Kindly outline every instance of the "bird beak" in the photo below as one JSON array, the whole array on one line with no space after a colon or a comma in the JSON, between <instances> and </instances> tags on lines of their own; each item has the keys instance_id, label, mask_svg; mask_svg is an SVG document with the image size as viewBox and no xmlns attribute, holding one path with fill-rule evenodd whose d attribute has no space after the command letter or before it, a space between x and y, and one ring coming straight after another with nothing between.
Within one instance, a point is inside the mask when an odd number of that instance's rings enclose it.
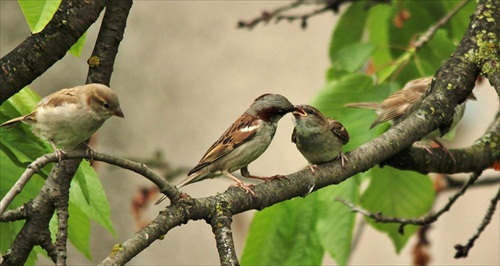
<instances>
[{"instance_id":1,"label":"bird beak","mask_svg":"<svg viewBox=\"0 0 500 266\"><path fill-rule=\"evenodd\" d=\"M299 116L303 116L303 117L307 116L307 114L304 110L304 109L299 106L294 106L294 112L293 110L292 114L297 117Z\"/></svg>"},{"instance_id":2,"label":"bird beak","mask_svg":"<svg viewBox=\"0 0 500 266\"><path fill-rule=\"evenodd\" d=\"M118 107L113 113L113 115L123 118L124 118L124 115L120 107Z\"/></svg>"}]
</instances>

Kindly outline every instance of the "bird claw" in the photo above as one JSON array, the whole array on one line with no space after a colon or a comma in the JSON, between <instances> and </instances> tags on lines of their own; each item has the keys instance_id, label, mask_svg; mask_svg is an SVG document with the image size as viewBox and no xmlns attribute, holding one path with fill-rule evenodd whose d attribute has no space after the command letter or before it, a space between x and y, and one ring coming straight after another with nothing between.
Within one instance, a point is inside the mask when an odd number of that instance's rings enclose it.
<instances>
[{"instance_id":1,"label":"bird claw","mask_svg":"<svg viewBox=\"0 0 500 266\"><path fill-rule=\"evenodd\" d=\"M90 158L88 159L90 166L92 166L94 161L94 153L95 153L93 149L88 146L87 147L86 152L86 156L87 156Z\"/></svg>"},{"instance_id":2,"label":"bird claw","mask_svg":"<svg viewBox=\"0 0 500 266\"><path fill-rule=\"evenodd\" d=\"M244 190L245 190L245 194L251 194L253 198L257 198L256 193L251 189L255 187L254 186L253 184L245 185L242 183L238 183L230 186L231 187L238 187Z\"/></svg>"},{"instance_id":3,"label":"bird claw","mask_svg":"<svg viewBox=\"0 0 500 266\"><path fill-rule=\"evenodd\" d=\"M309 164L308 167L311 171L312 174L315 174L315 170L313 169L319 169L319 167L315 164Z\"/></svg>"},{"instance_id":4,"label":"bird claw","mask_svg":"<svg viewBox=\"0 0 500 266\"><path fill-rule=\"evenodd\" d=\"M341 152L340 152L337 158L338 160L340 157L341 161L341 164L342 168L345 168L345 162L348 161L349 161L346 155Z\"/></svg>"},{"instance_id":5,"label":"bird claw","mask_svg":"<svg viewBox=\"0 0 500 266\"><path fill-rule=\"evenodd\" d=\"M265 177L262 179L266 182L279 179L285 179L289 178L285 175L280 175L279 174L269 177Z\"/></svg>"},{"instance_id":6,"label":"bird claw","mask_svg":"<svg viewBox=\"0 0 500 266\"><path fill-rule=\"evenodd\" d=\"M453 153L440 142L436 140L433 140L438 146L440 148L450 157L453 162L455 162L456 161L454 156ZM431 151L431 147L427 145L416 145L414 146L422 148L426 151L431 155L433 155L433 152Z\"/></svg>"},{"instance_id":7,"label":"bird claw","mask_svg":"<svg viewBox=\"0 0 500 266\"><path fill-rule=\"evenodd\" d=\"M65 158L66 154L62 149L55 149L54 154L55 152L55 154L58 159L58 163L61 163L63 159L64 156Z\"/></svg>"}]
</instances>

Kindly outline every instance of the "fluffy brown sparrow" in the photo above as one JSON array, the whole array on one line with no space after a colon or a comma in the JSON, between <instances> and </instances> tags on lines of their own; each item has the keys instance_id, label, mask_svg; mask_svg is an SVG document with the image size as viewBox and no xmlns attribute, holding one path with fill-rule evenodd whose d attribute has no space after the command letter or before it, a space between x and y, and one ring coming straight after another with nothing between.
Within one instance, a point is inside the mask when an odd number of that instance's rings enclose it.
<instances>
[{"instance_id":1,"label":"fluffy brown sparrow","mask_svg":"<svg viewBox=\"0 0 500 266\"><path fill-rule=\"evenodd\" d=\"M410 108L414 103L418 102L431 82L433 77L425 77L410 81L400 90L391 95L380 103L372 102L350 103L345 105L345 107L351 107L366 108L375 110L379 116L377 118L372 124L370 128L387 121L398 121ZM456 106L452 124L450 127L452 129L456 127L458 123L464 115L466 102ZM426 139L430 139L435 142L449 154L451 154L440 142L434 139L440 136L439 130L435 130L426 136ZM476 100L474 94L471 94L468 99L471 100ZM433 154L428 147L423 147L430 153Z\"/></svg>"},{"instance_id":2,"label":"fluffy brown sparrow","mask_svg":"<svg viewBox=\"0 0 500 266\"><path fill-rule=\"evenodd\" d=\"M278 121L286 114L295 110L294 106L283 96L278 94L264 94L255 99L251 105L222 135L208 150L197 165L189 172L187 178L180 182L176 187L180 187L206 179L214 178L221 175L225 175L236 182L235 186L239 187L243 189L254 197L256 196L250 185L246 185L231 173L235 171L240 170L242 176L249 178L254 178L267 180L271 179L251 175L248 170L248 165L262 154L263 154L270 144L276 131ZM165 196L156 202L157 204L164 200Z\"/></svg>"},{"instance_id":3,"label":"fluffy brown sparrow","mask_svg":"<svg viewBox=\"0 0 500 266\"><path fill-rule=\"evenodd\" d=\"M293 113L295 126L292 135L292 142L295 143L297 148L309 163L310 170L314 173L314 168L316 168L316 164L321 164L340 158L343 168L346 160L348 161L347 157L342 153L342 146L348 143L349 139L349 135L345 127L339 122L331 118L325 117L320 111L313 107L308 105L298 105Z\"/></svg>"},{"instance_id":4,"label":"fluffy brown sparrow","mask_svg":"<svg viewBox=\"0 0 500 266\"><path fill-rule=\"evenodd\" d=\"M122 110L120 109L118 97L109 87L101 84L87 84L85 85L60 90L42 99L34 110L30 113L26 115L12 119L1 124L0 127L10 127L22 123L30 125L34 134L43 139L47 140L54 148L60 160L63 152L57 148L65 148L70 149L85 141L110 117L114 115L124 118Z\"/></svg>"}]
</instances>

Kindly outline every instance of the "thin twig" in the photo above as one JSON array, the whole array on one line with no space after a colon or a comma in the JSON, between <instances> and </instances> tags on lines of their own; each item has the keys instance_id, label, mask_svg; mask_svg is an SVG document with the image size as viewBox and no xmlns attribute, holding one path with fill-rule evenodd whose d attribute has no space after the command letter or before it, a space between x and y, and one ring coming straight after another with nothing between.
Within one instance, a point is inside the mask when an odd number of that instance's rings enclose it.
<instances>
[{"instance_id":1,"label":"thin twig","mask_svg":"<svg viewBox=\"0 0 500 266\"><path fill-rule=\"evenodd\" d=\"M458 244L454 247L457 251L454 257L457 258L463 258L467 257L468 253L473 246L475 241L478 239L481 234L490 223L493 215L495 213L496 209L497 202L500 200L500 187L497 193L493 199L491 199L489 207L486 214L483 219L475 234L471 237L465 246Z\"/></svg>"},{"instance_id":2,"label":"thin twig","mask_svg":"<svg viewBox=\"0 0 500 266\"><path fill-rule=\"evenodd\" d=\"M147 167L146 165L121 158L101 153L94 152L93 156L93 160L97 161L101 161L127 169L137 173L145 177L157 185L171 201L175 201L180 194L177 188L173 185ZM7 193L0 203L1 207L0 212L1 216L5 210L17 194L19 194L22 189L29 179L36 173L37 169L40 169L50 163L59 161L56 153L50 153L37 158L34 162L29 165L18 181ZM82 159L80 158L90 159L90 155L83 150L76 150L72 151L66 152L64 159Z\"/></svg>"},{"instance_id":3,"label":"thin twig","mask_svg":"<svg viewBox=\"0 0 500 266\"><path fill-rule=\"evenodd\" d=\"M383 216L381 212L375 213L371 213L371 212L360 207L356 206L352 203L338 197L335 200L340 202L349 207L353 212L357 212L369 217L373 219L377 222L384 223L396 223L400 224L398 231L400 234L404 234L404 227L409 224L416 225L425 225L430 224L438 220L438 219L443 213L447 212L460 196L462 196L469 187L477 180L480 175L480 173L471 174L471 175L467 183L456 193L451 197L449 199L448 203L441 209L437 212L433 214L431 213L421 218L412 219L408 219L396 217L389 217Z\"/></svg>"},{"instance_id":4,"label":"thin twig","mask_svg":"<svg viewBox=\"0 0 500 266\"><path fill-rule=\"evenodd\" d=\"M417 49L421 48L425 43L429 42L432 37L436 32L439 28L443 26L467 4L471 1L469 0L463 0L463 1L457 4L451 11L438 21L434 24L423 34L415 41L411 43L411 46Z\"/></svg>"},{"instance_id":5,"label":"thin twig","mask_svg":"<svg viewBox=\"0 0 500 266\"><path fill-rule=\"evenodd\" d=\"M242 21L243 20L238 21L238 23L237 27L240 28L245 28L252 29L257 25L262 22L263 23L267 23L272 19L278 15L282 13L297 7L305 3L305 0L298 0L296 1L277 8L274 10L269 12L267 11L263 11L261 15L259 17L255 18L248 22Z\"/></svg>"},{"instance_id":6,"label":"thin twig","mask_svg":"<svg viewBox=\"0 0 500 266\"><path fill-rule=\"evenodd\" d=\"M276 22L278 22L282 20L286 20L290 22L300 19L301 21L301 27L302 29L306 29L307 25L307 21L309 18L325 12L331 10L331 6L327 5L326 6L318 9L316 9L307 13L299 15L282 15L276 16Z\"/></svg>"}]
</instances>

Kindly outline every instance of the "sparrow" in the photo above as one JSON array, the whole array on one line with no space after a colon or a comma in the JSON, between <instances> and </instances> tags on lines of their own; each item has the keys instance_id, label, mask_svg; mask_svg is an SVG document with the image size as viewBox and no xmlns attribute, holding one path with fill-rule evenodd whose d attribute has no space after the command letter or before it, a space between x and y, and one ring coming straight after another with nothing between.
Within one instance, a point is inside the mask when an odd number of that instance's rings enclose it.
<instances>
[{"instance_id":1,"label":"sparrow","mask_svg":"<svg viewBox=\"0 0 500 266\"><path fill-rule=\"evenodd\" d=\"M433 77L431 76L408 81L402 89L391 95L380 103L372 102L351 103L343 105L346 107L351 107L372 109L376 111L378 115L375 121L371 124L370 129L386 121L398 122L406 113L410 109L412 105L421 100L422 96L431 82ZM456 106L452 124L450 127L452 129L456 127L458 123L464 115L466 102ZM438 129L426 135L425 139L431 139L453 157L449 151L438 141L434 139L441 135ZM475 94L471 94L468 98L468 100L476 100ZM424 147L431 155L432 153L428 147Z\"/></svg>"},{"instance_id":2,"label":"sparrow","mask_svg":"<svg viewBox=\"0 0 500 266\"><path fill-rule=\"evenodd\" d=\"M54 149L61 162L61 157L64 152L60 149L71 149L85 141L109 118L113 115L124 118L117 95L108 87L104 85L93 83L60 90L49 95L40 101L33 111L26 115L9 120L1 124L0 127L11 127L23 123L31 126L33 133L40 138L48 141Z\"/></svg>"},{"instance_id":3,"label":"sparrow","mask_svg":"<svg viewBox=\"0 0 500 266\"><path fill-rule=\"evenodd\" d=\"M249 178L253 178L267 180L274 179L274 177L266 178L251 175L248 170L248 165L262 155L271 143L276 131L278 121L286 114L295 110L295 108L284 96L277 94L263 94L254 100L250 106L222 135L216 142L212 144L196 166L189 172L187 177L176 186L179 188L202 180L214 178L221 175L227 176L236 182L235 186L239 187L256 198L255 192L250 187L253 185L246 185L231 173L235 171L240 170L242 176ZM165 196L156 202L157 205L166 198Z\"/></svg>"},{"instance_id":4,"label":"sparrow","mask_svg":"<svg viewBox=\"0 0 500 266\"><path fill-rule=\"evenodd\" d=\"M342 153L342 146L349 142L349 135L345 127L339 122L331 118L326 117L317 109L309 105L297 105L295 111L292 112L293 116L294 128L291 139L295 143L297 148L309 163L309 167L313 173L316 165L328 162L340 158L342 167L344 167L345 161L348 161L347 157Z\"/></svg>"}]
</instances>

